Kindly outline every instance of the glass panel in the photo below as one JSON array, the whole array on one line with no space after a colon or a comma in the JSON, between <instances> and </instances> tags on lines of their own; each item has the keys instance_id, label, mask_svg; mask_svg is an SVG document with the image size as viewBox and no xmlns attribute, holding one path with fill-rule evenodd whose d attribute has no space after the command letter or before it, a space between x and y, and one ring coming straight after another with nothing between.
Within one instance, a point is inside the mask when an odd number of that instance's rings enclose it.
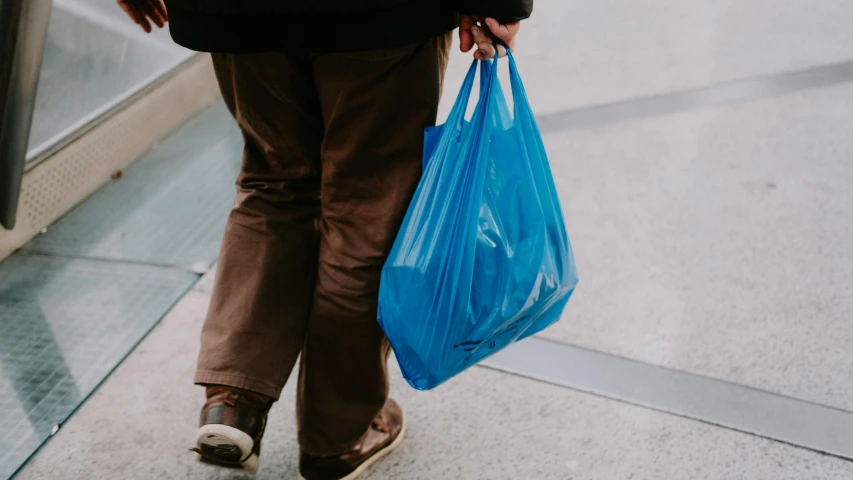
<instances>
[{"instance_id":1,"label":"glass panel","mask_svg":"<svg viewBox=\"0 0 853 480\"><path fill-rule=\"evenodd\" d=\"M172 43L166 29L147 35L126 17L114 0L55 0L49 25L28 150L28 159L33 159L51 147L188 58L193 53Z\"/></svg>"}]
</instances>

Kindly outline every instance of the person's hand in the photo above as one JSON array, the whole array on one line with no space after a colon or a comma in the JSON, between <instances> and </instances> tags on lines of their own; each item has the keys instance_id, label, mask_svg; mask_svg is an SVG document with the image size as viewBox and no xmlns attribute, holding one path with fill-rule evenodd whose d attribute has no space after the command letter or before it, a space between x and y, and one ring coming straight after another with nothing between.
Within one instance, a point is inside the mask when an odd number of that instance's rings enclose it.
<instances>
[{"instance_id":1,"label":"person's hand","mask_svg":"<svg viewBox=\"0 0 853 480\"><path fill-rule=\"evenodd\" d=\"M470 16L462 16L460 22L460 47L463 52L468 52L476 46L474 57L481 60L494 58L495 52L492 36L496 37L501 40L513 51L515 46L515 38L520 28L520 22L502 24L492 18L483 19ZM498 45L501 58L506 55L505 47Z\"/></svg>"},{"instance_id":2,"label":"person's hand","mask_svg":"<svg viewBox=\"0 0 853 480\"><path fill-rule=\"evenodd\" d=\"M131 19L143 29L146 33L150 33L152 29L151 23L153 22L158 28L162 28L168 20L168 14L162 0L117 0L119 5Z\"/></svg>"}]
</instances>

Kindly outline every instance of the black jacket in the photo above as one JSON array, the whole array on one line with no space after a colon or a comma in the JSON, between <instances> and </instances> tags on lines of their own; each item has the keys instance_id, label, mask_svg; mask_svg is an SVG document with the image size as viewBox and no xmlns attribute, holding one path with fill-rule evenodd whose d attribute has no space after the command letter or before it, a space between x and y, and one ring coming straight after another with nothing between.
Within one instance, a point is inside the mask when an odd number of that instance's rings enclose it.
<instances>
[{"instance_id":1,"label":"black jacket","mask_svg":"<svg viewBox=\"0 0 853 480\"><path fill-rule=\"evenodd\" d=\"M367 50L395 47L420 42L451 30L457 26L457 14L497 18L504 23L524 19L531 14L534 0L166 0L172 37L177 43L196 51L239 53L274 51L309 52L313 53Z\"/></svg>"}]
</instances>

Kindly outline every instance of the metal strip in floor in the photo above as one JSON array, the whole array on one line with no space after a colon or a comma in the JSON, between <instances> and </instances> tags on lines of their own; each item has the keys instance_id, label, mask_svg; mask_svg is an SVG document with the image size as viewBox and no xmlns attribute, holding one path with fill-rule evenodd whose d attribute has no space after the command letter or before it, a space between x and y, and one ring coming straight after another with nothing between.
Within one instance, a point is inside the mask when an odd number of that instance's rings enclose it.
<instances>
[{"instance_id":1,"label":"metal strip in floor","mask_svg":"<svg viewBox=\"0 0 853 480\"><path fill-rule=\"evenodd\" d=\"M787 72L727 82L712 86L681 91L601 105L572 109L545 115L537 116L537 122L542 133L573 129L587 128L625 121L686 111L699 108L721 106L743 101L765 98L808 89L833 85L853 81L853 61L839 63L797 71Z\"/></svg>"},{"instance_id":2,"label":"metal strip in floor","mask_svg":"<svg viewBox=\"0 0 853 480\"><path fill-rule=\"evenodd\" d=\"M853 460L853 413L749 387L568 345L533 336L491 357L483 365L489 368L685 417L779 441L812 450Z\"/></svg>"}]
</instances>

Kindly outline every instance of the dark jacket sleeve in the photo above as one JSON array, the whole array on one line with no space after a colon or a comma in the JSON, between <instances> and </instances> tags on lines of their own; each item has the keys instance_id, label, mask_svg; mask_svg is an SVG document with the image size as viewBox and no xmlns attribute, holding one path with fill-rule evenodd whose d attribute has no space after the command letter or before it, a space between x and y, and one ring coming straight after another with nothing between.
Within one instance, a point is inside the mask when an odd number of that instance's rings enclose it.
<instances>
[{"instance_id":1,"label":"dark jacket sleeve","mask_svg":"<svg viewBox=\"0 0 853 480\"><path fill-rule=\"evenodd\" d=\"M483 17L491 17L503 23L519 21L530 17L533 9L533 0L457 0L458 12L464 15Z\"/></svg>"}]
</instances>

